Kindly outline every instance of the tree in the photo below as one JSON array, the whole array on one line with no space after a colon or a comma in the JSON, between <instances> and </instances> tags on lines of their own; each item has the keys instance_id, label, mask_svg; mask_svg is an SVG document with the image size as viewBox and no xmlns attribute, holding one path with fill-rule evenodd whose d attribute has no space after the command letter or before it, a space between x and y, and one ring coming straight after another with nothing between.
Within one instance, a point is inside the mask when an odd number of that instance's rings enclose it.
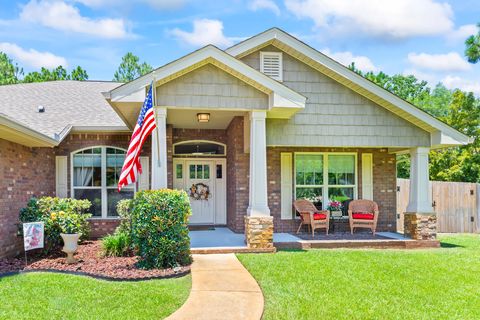
<instances>
[{"instance_id":1,"label":"tree","mask_svg":"<svg viewBox=\"0 0 480 320\"><path fill-rule=\"evenodd\" d=\"M151 66L145 62L141 63L139 57L130 52L128 52L124 57L123 55L122 61L116 72L115 72L113 80L119 82L128 82L133 80L153 70Z\"/></svg>"},{"instance_id":2,"label":"tree","mask_svg":"<svg viewBox=\"0 0 480 320\"><path fill-rule=\"evenodd\" d=\"M59 66L51 70L47 69L43 67L41 68L40 72L34 71L29 73L24 77L23 82L29 83L34 82L54 81L63 80L78 80L82 81L88 79L88 75L86 71L79 66L73 70L69 75L67 71L63 66Z\"/></svg>"},{"instance_id":3,"label":"tree","mask_svg":"<svg viewBox=\"0 0 480 320\"><path fill-rule=\"evenodd\" d=\"M10 84L14 84L19 82L19 78L23 73L23 69L18 66L18 64L14 64L12 60L4 53L0 51L0 85Z\"/></svg>"},{"instance_id":4,"label":"tree","mask_svg":"<svg viewBox=\"0 0 480 320\"><path fill-rule=\"evenodd\" d=\"M465 42L465 55L470 63L477 63L480 59L480 23L478 23L477 26L479 30L476 35L472 35L467 38Z\"/></svg>"}]
</instances>

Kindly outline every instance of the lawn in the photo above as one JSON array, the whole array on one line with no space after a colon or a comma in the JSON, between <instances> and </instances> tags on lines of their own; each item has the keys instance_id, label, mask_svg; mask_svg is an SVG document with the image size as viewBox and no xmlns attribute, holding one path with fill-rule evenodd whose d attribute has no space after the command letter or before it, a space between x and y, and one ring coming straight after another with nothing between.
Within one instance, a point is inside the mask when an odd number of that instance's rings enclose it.
<instances>
[{"instance_id":1,"label":"lawn","mask_svg":"<svg viewBox=\"0 0 480 320\"><path fill-rule=\"evenodd\" d=\"M259 282L265 297L264 319L480 319L480 235L461 235L459 236L441 236L442 248L425 250L334 250L282 251L276 254L238 254L239 259Z\"/></svg>"},{"instance_id":2,"label":"lawn","mask_svg":"<svg viewBox=\"0 0 480 320\"><path fill-rule=\"evenodd\" d=\"M93 279L88 277L71 275L47 273L28 273L0 278L0 319L161 319L171 314L183 304L189 295L191 284L191 275L175 279L141 281L137 282L117 282Z\"/></svg>"}]
</instances>

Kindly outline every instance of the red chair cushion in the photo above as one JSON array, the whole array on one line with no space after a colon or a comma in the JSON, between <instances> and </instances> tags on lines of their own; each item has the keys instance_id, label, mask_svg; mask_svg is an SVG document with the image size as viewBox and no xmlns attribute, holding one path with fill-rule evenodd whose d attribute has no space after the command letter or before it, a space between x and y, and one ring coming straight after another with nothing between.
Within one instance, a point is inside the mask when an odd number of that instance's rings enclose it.
<instances>
[{"instance_id":1,"label":"red chair cushion","mask_svg":"<svg viewBox=\"0 0 480 320\"><path fill-rule=\"evenodd\" d=\"M326 219L327 215L326 217L326 214L320 213L314 213L313 216L314 220L322 220Z\"/></svg>"},{"instance_id":2,"label":"red chair cushion","mask_svg":"<svg viewBox=\"0 0 480 320\"><path fill-rule=\"evenodd\" d=\"M353 213L352 215L353 219L369 220L373 220L374 218L374 214L368 213Z\"/></svg>"}]
</instances>

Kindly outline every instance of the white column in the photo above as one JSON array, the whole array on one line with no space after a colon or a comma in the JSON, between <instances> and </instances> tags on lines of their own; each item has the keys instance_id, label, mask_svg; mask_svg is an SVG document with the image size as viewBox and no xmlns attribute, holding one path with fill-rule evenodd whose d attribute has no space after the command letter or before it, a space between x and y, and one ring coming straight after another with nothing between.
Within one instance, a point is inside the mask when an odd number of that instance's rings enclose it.
<instances>
[{"instance_id":1,"label":"white column","mask_svg":"<svg viewBox=\"0 0 480 320\"><path fill-rule=\"evenodd\" d=\"M434 211L432 207L431 192L429 185L429 163L428 158L429 152L429 148L419 147L410 149L411 162L410 173L410 187L409 202L406 211L410 213L426 213L430 214Z\"/></svg>"},{"instance_id":2,"label":"white column","mask_svg":"<svg viewBox=\"0 0 480 320\"><path fill-rule=\"evenodd\" d=\"M266 115L266 111L252 111L250 115L250 170L249 193L249 205L247 211L248 216L270 216L270 211L268 207L267 192L267 176L266 153L266 126L265 121Z\"/></svg>"},{"instance_id":3,"label":"white column","mask_svg":"<svg viewBox=\"0 0 480 320\"><path fill-rule=\"evenodd\" d=\"M167 112L166 108L159 107L155 107L156 111L156 124L157 128L152 132L152 167L151 188L156 189L167 188L167 146L166 123L166 118Z\"/></svg>"}]
</instances>

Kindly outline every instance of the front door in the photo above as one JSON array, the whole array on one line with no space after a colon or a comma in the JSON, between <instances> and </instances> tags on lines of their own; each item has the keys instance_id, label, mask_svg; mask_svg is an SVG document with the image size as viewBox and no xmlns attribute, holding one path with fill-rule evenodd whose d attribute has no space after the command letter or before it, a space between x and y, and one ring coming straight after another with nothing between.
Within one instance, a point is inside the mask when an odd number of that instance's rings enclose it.
<instances>
[{"instance_id":1,"label":"front door","mask_svg":"<svg viewBox=\"0 0 480 320\"><path fill-rule=\"evenodd\" d=\"M189 220L190 224L215 224L215 180L214 161L208 160L192 160L190 161L186 161L186 173L185 186L189 195L192 210L192 214Z\"/></svg>"}]
</instances>

